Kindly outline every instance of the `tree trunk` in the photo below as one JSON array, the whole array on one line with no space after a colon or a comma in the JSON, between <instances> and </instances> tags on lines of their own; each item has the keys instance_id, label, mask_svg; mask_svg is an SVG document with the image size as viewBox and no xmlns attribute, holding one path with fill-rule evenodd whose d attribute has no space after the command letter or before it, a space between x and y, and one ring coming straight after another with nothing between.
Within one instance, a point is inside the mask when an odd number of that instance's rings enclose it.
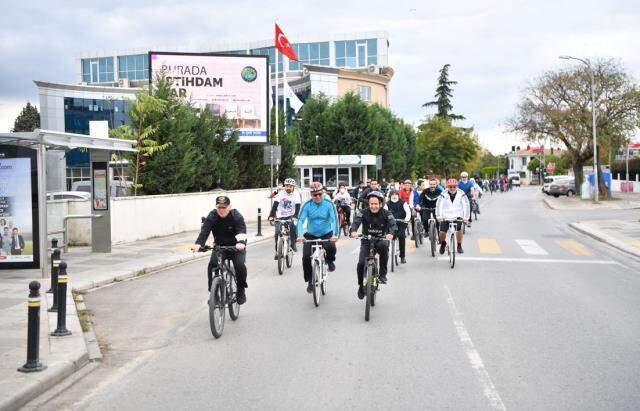
<instances>
[{"instance_id":1,"label":"tree trunk","mask_svg":"<svg viewBox=\"0 0 640 411\"><path fill-rule=\"evenodd\" d=\"M572 167L574 174L576 192L578 195L582 195L581 189L582 191L582 183L584 179L584 175L583 171L584 161L583 159L574 157Z\"/></svg>"},{"instance_id":2,"label":"tree trunk","mask_svg":"<svg viewBox=\"0 0 640 411\"><path fill-rule=\"evenodd\" d=\"M596 160L598 176L598 182L599 197L602 199L609 199L610 197L610 193L605 183L604 176L602 172L602 170L599 155L598 155ZM599 153L599 150L596 151Z\"/></svg>"}]
</instances>

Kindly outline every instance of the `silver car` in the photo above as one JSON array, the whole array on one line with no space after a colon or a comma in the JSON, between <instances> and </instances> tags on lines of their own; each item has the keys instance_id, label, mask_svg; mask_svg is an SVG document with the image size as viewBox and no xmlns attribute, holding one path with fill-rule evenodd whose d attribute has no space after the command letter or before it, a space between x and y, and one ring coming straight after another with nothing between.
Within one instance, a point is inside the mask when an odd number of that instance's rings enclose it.
<instances>
[{"instance_id":1,"label":"silver car","mask_svg":"<svg viewBox=\"0 0 640 411\"><path fill-rule=\"evenodd\" d=\"M555 179L549 186L548 190L548 194L552 195L557 198L561 195L566 195L567 197L571 197L576 194L575 183L575 178L565 178L563 179Z\"/></svg>"}]
</instances>

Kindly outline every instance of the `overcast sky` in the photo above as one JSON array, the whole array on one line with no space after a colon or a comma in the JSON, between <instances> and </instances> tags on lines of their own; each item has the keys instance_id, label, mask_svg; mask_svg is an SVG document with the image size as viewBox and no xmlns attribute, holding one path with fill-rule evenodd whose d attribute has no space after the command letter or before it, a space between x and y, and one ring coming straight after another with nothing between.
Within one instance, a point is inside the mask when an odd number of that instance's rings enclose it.
<instances>
[{"instance_id":1,"label":"overcast sky","mask_svg":"<svg viewBox=\"0 0 640 411\"><path fill-rule=\"evenodd\" d=\"M464 125L475 127L482 144L495 152L504 152L516 141L515 137L502 133L501 126L512 113L526 83L544 71L565 67L569 64L556 57L565 54L591 58L604 57L617 59L635 79L640 77L640 0L519 0L385 1L350 2L329 0L309 2L285 0L269 4L264 1L192 1L185 4L174 0L89 2L10 0L0 16L0 132L11 128L16 115L27 101L38 104L36 88L32 80L74 83L75 79L75 58L83 51L117 50L133 48L201 48L229 42L236 43L273 38L273 21L277 20L292 43L298 37L322 38L330 34L379 30L387 31L390 39L389 62L396 72L391 84L391 108L398 116L417 126L428 112L420 105L432 99L439 70L445 63L451 64L450 77L459 82L454 91L454 111L467 117Z\"/></svg>"}]
</instances>

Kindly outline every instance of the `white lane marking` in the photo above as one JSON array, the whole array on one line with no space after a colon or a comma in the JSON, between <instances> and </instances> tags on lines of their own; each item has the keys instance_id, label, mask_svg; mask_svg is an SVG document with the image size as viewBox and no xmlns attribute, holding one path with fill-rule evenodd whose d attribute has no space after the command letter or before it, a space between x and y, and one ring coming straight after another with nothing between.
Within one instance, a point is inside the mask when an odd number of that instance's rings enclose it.
<instances>
[{"instance_id":1,"label":"white lane marking","mask_svg":"<svg viewBox=\"0 0 640 411\"><path fill-rule=\"evenodd\" d=\"M499 394L488 373L478 352L475 347L462 319L462 315L457 308L449 287L444 285L448 295L447 300L450 307L453 320L457 333L465 352L472 367L476 372L478 378L482 386L484 395L487 397L493 409L500 410L507 410Z\"/></svg>"},{"instance_id":2,"label":"white lane marking","mask_svg":"<svg viewBox=\"0 0 640 411\"><path fill-rule=\"evenodd\" d=\"M456 260L463 261L495 262L514 262L537 263L547 263L570 264L584 264L607 265L622 265L621 263L611 260L590 260L586 259L582 260L556 259L530 258L516 258L494 257L460 257L456 256Z\"/></svg>"},{"instance_id":3,"label":"white lane marking","mask_svg":"<svg viewBox=\"0 0 640 411\"><path fill-rule=\"evenodd\" d=\"M536 241L532 240L515 240L516 242L525 253L531 255L548 255L548 252L541 247Z\"/></svg>"}]
</instances>

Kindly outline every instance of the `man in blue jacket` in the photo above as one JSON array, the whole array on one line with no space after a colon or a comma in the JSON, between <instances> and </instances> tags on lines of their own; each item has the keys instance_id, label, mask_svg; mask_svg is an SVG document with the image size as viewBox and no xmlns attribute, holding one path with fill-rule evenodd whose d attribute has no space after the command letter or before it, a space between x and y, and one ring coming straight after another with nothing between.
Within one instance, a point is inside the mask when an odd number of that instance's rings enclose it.
<instances>
[{"instance_id":1,"label":"man in blue jacket","mask_svg":"<svg viewBox=\"0 0 640 411\"><path fill-rule=\"evenodd\" d=\"M309 240L317 239L330 240L322 244L326 252L325 259L330 272L335 270L336 243L338 234L338 219L336 209L332 202L324 198L323 185L318 182L311 182L310 187L312 199L308 201L303 205L298 219L297 230L298 237L297 241L302 242L306 239ZM307 284L307 292L312 294L314 286L312 283L312 267L311 263L312 243L304 243L302 260L304 279ZM306 224L306 231L303 236L303 228Z\"/></svg>"}]
</instances>

